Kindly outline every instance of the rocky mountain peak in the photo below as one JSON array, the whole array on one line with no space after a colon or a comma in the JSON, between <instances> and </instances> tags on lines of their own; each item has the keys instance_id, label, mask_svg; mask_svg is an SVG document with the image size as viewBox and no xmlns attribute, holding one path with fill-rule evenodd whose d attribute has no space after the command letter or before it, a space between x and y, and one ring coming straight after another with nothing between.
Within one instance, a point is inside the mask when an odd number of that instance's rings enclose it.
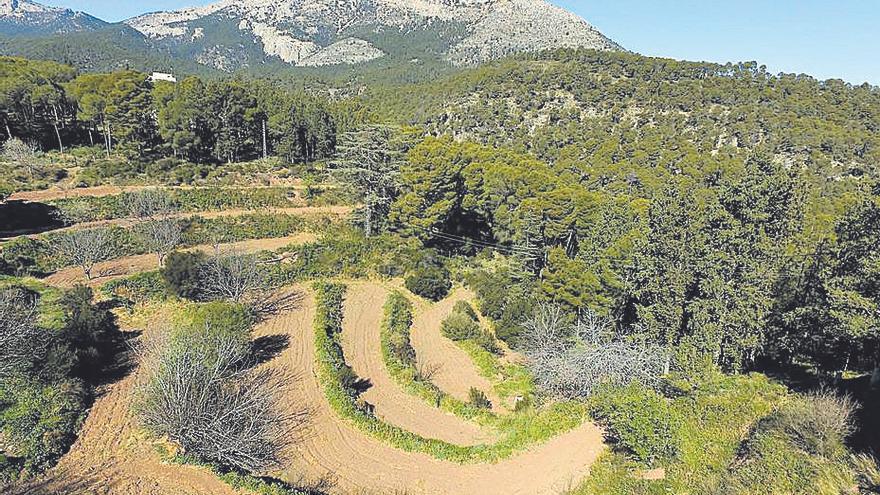
<instances>
[{"instance_id":1,"label":"rocky mountain peak","mask_svg":"<svg viewBox=\"0 0 880 495\"><path fill-rule=\"evenodd\" d=\"M12 36L38 36L56 34L60 34L99 29L107 25L107 23L82 12L75 12L69 9L46 6L38 3L25 0L0 0L0 34Z\"/></svg>"},{"instance_id":2,"label":"rocky mountain peak","mask_svg":"<svg viewBox=\"0 0 880 495\"><path fill-rule=\"evenodd\" d=\"M517 53L564 47L585 47L603 50L619 50L619 46L596 30L584 19L542 0L222 0L213 4L170 12L149 13L126 21L128 25L155 40L161 40L195 55L200 62L226 70L234 70L241 59L253 59L245 53L250 45L258 45L266 57L278 59L295 66L355 64L386 56L393 47L383 46L377 40L390 33L415 37L416 33L435 32L441 57L457 65L475 64Z\"/></svg>"}]
</instances>

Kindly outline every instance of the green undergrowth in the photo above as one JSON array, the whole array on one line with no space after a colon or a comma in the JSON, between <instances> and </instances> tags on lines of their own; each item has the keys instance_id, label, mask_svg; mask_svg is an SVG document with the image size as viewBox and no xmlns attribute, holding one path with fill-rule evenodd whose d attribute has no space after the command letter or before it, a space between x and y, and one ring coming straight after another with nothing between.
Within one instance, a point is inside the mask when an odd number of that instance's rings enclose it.
<instances>
[{"instance_id":1,"label":"green undergrowth","mask_svg":"<svg viewBox=\"0 0 880 495\"><path fill-rule=\"evenodd\" d=\"M470 340L455 342L459 347L467 353L476 366L480 374L490 380L497 395L503 399L514 397L528 398L533 396L535 391L534 383L531 375L526 367L522 365L509 363L502 363L496 355L488 351L476 341Z\"/></svg>"},{"instance_id":2,"label":"green undergrowth","mask_svg":"<svg viewBox=\"0 0 880 495\"><path fill-rule=\"evenodd\" d=\"M190 213L239 209L251 209L255 210L278 207L310 206L316 203L329 206L338 202L337 194L324 196L321 188L314 188L313 197L304 202L295 200L297 193L296 188L290 187L204 187L200 188L178 189L164 188L173 207L181 213ZM135 193L124 193L114 195L87 197L65 198L46 202L62 211L73 210L81 214L77 220L82 222L125 218L130 215L128 204L129 200Z\"/></svg>"},{"instance_id":3,"label":"green undergrowth","mask_svg":"<svg viewBox=\"0 0 880 495\"><path fill-rule=\"evenodd\" d=\"M683 386L667 400L668 407L662 408L664 415L672 416L676 427L663 442L668 442L675 454L649 463L641 461L618 440L617 448L603 456L592 469L590 477L577 489L573 491L572 495L626 495L684 493L716 493L721 486L730 466L735 460L742 443L756 423L767 416L788 397L785 388L758 374L729 376L716 374L694 385ZM658 480L641 479L640 472L657 467L665 469L666 478ZM629 394L623 400L629 409L636 407ZM637 424L630 423L621 434L638 428ZM609 427L609 436L615 437L614 427ZM614 399L606 397L600 400L606 402ZM641 415L630 420L641 421ZM653 402L653 396L646 396Z\"/></svg>"},{"instance_id":4,"label":"green undergrowth","mask_svg":"<svg viewBox=\"0 0 880 495\"><path fill-rule=\"evenodd\" d=\"M345 285L320 282L313 285L316 293L317 310L315 318L315 333L317 372L328 402L338 415L353 423L366 433L397 448L408 451L425 453L439 459L461 463L496 462L505 459L522 450L578 426L588 419L588 409L586 404L578 402L565 402L552 404L539 413L527 412L497 418L497 429L500 441L491 445L459 446L437 440L425 438L379 420L358 402L358 394L355 387L359 379L345 362L340 341L342 329L343 305L346 289Z\"/></svg>"},{"instance_id":5,"label":"green undergrowth","mask_svg":"<svg viewBox=\"0 0 880 495\"><path fill-rule=\"evenodd\" d=\"M180 248L184 248L207 244L230 243L260 239L280 238L304 232L321 233L337 223L337 218L330 216L305 217L297 215L264 213L252 213L247 215L206 219L198 216L180 219L182 230ZM23 237L0 244L0 256L21 275L42 275L54 272L68 265L64 256L53 249L53 240L67 234L63 232L54 232L31 238ZM95 227L107 231L109 241L105 255L99 262L127 256L146 254L148 249L134 228L120 226Z\"/></svg>"},{"instance_id":6,"label":"green undergrowth","mask_svg":"<svg viewBox=\"0 0 880 495\"><path fill-rule=\"evenodd\" d=\"M434 406L485 426L492 426L494 417L491 411L473 406L442 391L425 376L426 371L418 369L415 352L411 345L410 332L413 322L413 305L401 292L395 291L389 296L384 309L384 317L381 330L381 345L385 365L392 377L409 393L419 397Z\"/></svg>"}]
</instances>

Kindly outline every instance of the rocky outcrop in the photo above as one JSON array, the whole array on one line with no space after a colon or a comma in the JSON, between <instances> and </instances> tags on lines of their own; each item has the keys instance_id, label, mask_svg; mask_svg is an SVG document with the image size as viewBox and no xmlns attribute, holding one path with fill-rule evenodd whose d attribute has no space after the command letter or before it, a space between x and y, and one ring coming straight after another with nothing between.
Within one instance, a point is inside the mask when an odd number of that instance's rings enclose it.
<instances>
[{"instance_id":1,"label":"rocky outcrop","mask_svg":"<svg viewBox=\"0 0 880 495\"><path fill-rule=\"evenodd\" d=\"M258 44L267 58L275 57L293 66L315 66L362 63L380 58L394 48L377 44L378 34L390 31L405 34L416 31L425 32L440 24L457 26L455 37L448 34L449 30L437 31L437 38L446 37L442 57L457 65L476 64L516 53L563 47L584 47L605 50L618 50L620 46L604 36L583 19L543 0L222 0L214 4L172 12L149 13L126 21L128 25L155 40L164 40L177 47L198 42L203 64L230 67L230 60L211 62L209 53L226 53L236 45ZM238 26L238 38L230 39L229 29L216 29L220 26Z\"/></svg>"}]
</instances>

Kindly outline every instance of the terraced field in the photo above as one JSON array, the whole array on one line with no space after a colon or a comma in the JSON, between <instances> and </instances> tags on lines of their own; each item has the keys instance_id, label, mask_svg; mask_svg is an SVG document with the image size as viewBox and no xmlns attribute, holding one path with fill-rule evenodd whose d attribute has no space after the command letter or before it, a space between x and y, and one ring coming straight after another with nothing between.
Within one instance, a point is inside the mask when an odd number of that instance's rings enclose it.
<instances>
[{"instance_id":1,"label":"terraced field","mask_svg":"<svg viewBox=\"0 0 880 495\"><path fill-rule=\"evenodd\" d=\"M605 449L602 431L588 421L493 462L457 462L426 453L395 448L338 413L328 401L318 368L314 323L317 305L311 288L296 285L282 290L303 293L300 304L258 325L252 337L284 336L290 345L264 365L296 377L285 395L285 406L293 410L307 409L312 414L304 433L287 450L284 470L268 474L300 486L322 482L323 490L332 494L401 493L433 495L492 494L554 495L563 493L587 476L593 463ZM195 495L249 493L231 488L206 469L163 462L157 447L162 442L150 438L140 430L128 409L138 373L135 369L130 375L103 388L74 446L58 465L19 493ZM483 423L452 414L407 391L390 375L383 358L380 335L384 305L390 293L400 288L400 281L346 281L348 289L344 305L341 340L345 360L367 385L359 398L370 406L378 420L424 438L438 440L454 446L484 448L502 440L504 434ZM467 352L441 334L440 325L457 301L474 299L470 292L458 287L446 300L433 304L406 293L415 306L411 337L419 365L437 369L431 379L438 389L460 401L466 401L471 386L487 394L498 417L517 413L496 394L491 379L482 375ZM95 287L114 279L156 269L155 255L142 255L110 260L96 267L97 278L87 283ZM301 233L279 239L256 239L220 246L223 251L251 252L276 249L316 240L316 234ZM64 287L86 282L80 269L66 267L45 279L49 284ZM146 328L131 326L130 330L161 331L164 311L172 311L158 305ZM211 251L214 246L195 246L192 250ZM341 215L349 211L338 208L332 212Z\"/></svg>"}]
</instances>

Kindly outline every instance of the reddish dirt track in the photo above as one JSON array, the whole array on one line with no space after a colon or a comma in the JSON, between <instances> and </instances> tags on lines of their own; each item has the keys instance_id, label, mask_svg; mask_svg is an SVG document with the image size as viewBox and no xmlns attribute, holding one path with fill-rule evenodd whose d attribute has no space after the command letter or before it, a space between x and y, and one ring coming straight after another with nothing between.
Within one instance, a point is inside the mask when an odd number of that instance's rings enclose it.
<instances>
[{"instance_id":1,"label":"reddish dirt track","mask_svg":"<svg viewBox=\"0 0 880 495\"><path fill-rule=\"evenodd\" d=\"M441 334L441 323L450 314L456 302L473 300L473 294L466 290L460 288L453 291L450 296L436 304L428 304L423 301L416 301L416 312L411 333L411 342L416 352L419 365L437 370L432 380L441 390L463 401L468 401L470 388L474 387L484 392L492 403L494 412L504 412L501 399L495 393L492 385L488 379L482 376L468 354L452 341Z\"/></svg>"},{"instance_id":2,"label":"reddish dirt track","mask_svg":"<svg viewBox=\"0 0 880 495\"><path fill-rule=\"evenodd\" d=\"M388 445L370 436L336 414L327 402L316 374L313 320L315 315L314 296L309 293L298 309L281 315L259 326L255 336L287 335L291 341L289 347L267 364L284 372L297 374L301 379L286 397L287 404L296 410L306 407L311 411L312 418L302 439L291 449L288 469L278 475L290 480L332 479L336 486L329 491L334 494L369 493L406 493L416 495L558 495L577 485L589 472L591 466L604 450L602 432L589 422L506 460L493 464L475 464L463 465L436 459L426 454L406 452Z\"/></svg>"},{"instance_id":3,"label":"reddish dirt track","mask_svg":"<svg viewBox=\"0 0 880 495\"><path fill-rule=\"evenodd\" d=\"M474 424L430 405L421 399L406 392L389 374L382 355L380 335L384 304L390 292L383 287L373 283L351 283L345 300L342 341L343 351L347 362L360 378L369 380L371 387L360 396L367 402L375 407L376 416L389 423L427 438L432 438L458 445L474 445L492 442L492 435Z\"/></svg>"},{"instance_id":4,"label":"reddish dirt track","mask_svg":"<svg viewBox=\"0 0 880 495\"><path fill-rule=\"evenodd\" d=\"M57 287L68 288L78 284L85 284L92 287L97 287L110 281L143 272L158 269L158 260L155 254L145 254L120 258L100 263L93 270L93 280L87 280L81 268L71 267L63 269L43 280L48 284ZM317 236L310 233L301 233L292 236L274 239L249 240L240 242L220 245L221 252L257 252L267 250L275 250L290 245L304 244L316 240ZM214 246L208 245L203 245L190 248L185 251L198 251L209 253L214 252Z\"/></svg>"}]
</instances>

